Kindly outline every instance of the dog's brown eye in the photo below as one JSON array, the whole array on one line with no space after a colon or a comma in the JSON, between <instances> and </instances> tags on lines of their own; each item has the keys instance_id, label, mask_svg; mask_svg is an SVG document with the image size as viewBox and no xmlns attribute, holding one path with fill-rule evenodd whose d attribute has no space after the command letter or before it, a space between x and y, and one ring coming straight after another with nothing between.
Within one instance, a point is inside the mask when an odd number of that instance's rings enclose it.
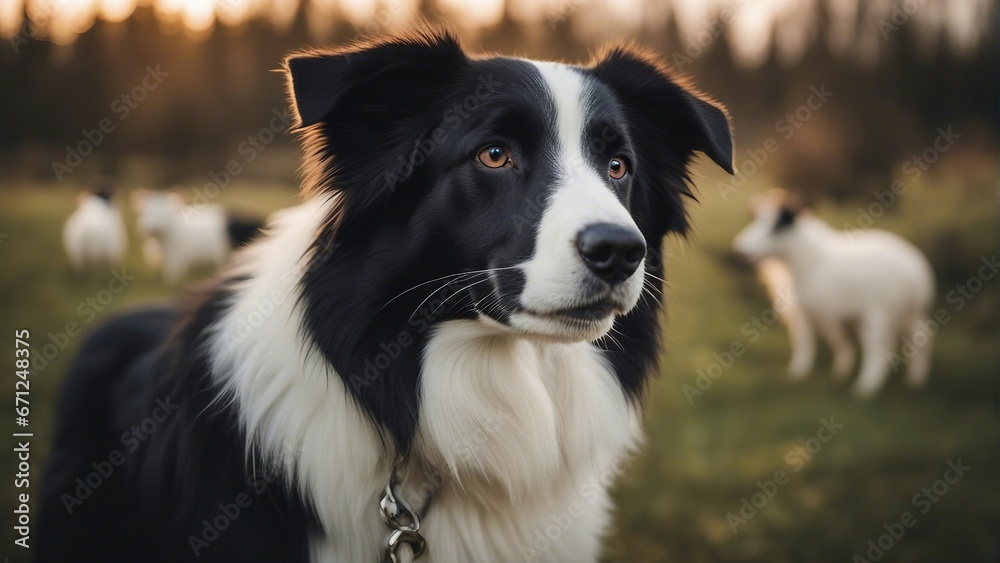
<instances>
[{"instance_id":1,"label":"dog's brown eye","mask_svg":"<svg viewBox=\"0 0 1000 563\"><path fill-rule=\"evenodd\" d=\"M628 170L627 164L623 158L617 156L612 158L609 164L609 170L608 168L609 176L613 179L620 179L624 177Z\"/></svg>"},{"instance_id":2,"label":"dog's brown eye","mask_svg":"<svg viewBox=\"0 0 1000 563\"><path fill-rule=\"evenodd\" d=\"M499 145L492 145L485 148L479 153L478 158L481 163L489 168L512 167L513 163L509 150Z\"/></svg>"}]
</instances>

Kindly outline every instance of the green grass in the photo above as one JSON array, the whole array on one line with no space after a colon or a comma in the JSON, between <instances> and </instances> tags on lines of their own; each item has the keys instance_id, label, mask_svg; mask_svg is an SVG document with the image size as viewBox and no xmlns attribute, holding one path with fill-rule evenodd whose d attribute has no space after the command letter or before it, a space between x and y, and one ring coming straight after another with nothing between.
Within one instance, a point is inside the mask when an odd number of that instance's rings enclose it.
<instances>
[{"instance_id":1,"label":"green grass","mask_svg":"<svg viewBox=\"0 0 1000 563\"><path fill-rule=\"evenodd\" d=\"M821 353L815 373L806 382L792 383L783 372L790 353L784 329L777 323L753 342L740 328L770 306L751 272L732 267L724 258L733 235L748 221L744 199L759 188L750 184L724 202L711 181L703 183L701 203L691 211L696 233L689 241L669 241L666 350L661 376L652 387L646 419L647 445L617 489L618 514L609 542L609 561L759 561L763 562L852 561L907 510L917 521L880 561L995 561L997 553L998 504L997 419L997 305L999 281L991 282L959 312L943 299L955 284L975 274L981 256L995 253L993 205L969 205L992 197L989 179L962 190L923 182L904 195L889 215L877 219L874 226L905 235L925 250L938 268L939 302L953 319L939 331L930 383L920 392L910 392L896 374L878 399L866 403L851 400L847 386L831 382L829 354ZM786 470L790 480L734 534L726 518L728 513L739 515L742 500L758 492L757 482L771 480L777 470ZM960 460L973 468L924 514L912 504L913 496L942 477L948 460ZM798 471L786 462L786 455L815 436L824 416L845 426ZM747 349L699 396L686 397L684 387L697 388L697 370L704 370L736 341ZM848 208L820 207L818 213L839 228L857 218L856 206ZM945 236L953 243L942 249L935 243Z\"/></svg>"},{"instance_id":2,"label":"green grass","mask_svg":"<svg viewBox=\"0 0 1000 563\"><path fill-rule=\"evenodd\" d=\"M953 319L939 332L930 384L921 392L909 392L895 376L881 397L868 403L851 400L846 386L830 382L828 355L822 352L815 375L801 383L788 382L783 370L789 354L785 332L777 323L752 343L740 328L770 306L751 272L732 267L725 259L730 239L746 223L745 198L765 187L766 181L756 178L727 201L720 199L713 177L701 182L702 202L691 207L695 234L688 241L669 240L665 357L661 376L652 384L646 417L647 443L614 490L618 507L607 547L609 561L850 561L905 511L914 512L917 522L881 561L995 561L998 523L997 405L998 327L996 312L999 282L992 282L961 311L953 311L943 297L955 284L974 274L980 257L995 252L990 178L949 185L927 179L915 185L875 226L904 234L926 251L938 269L940 306L948 309ZM61 224L73 207L75 188L8 183L0 192L0 258L0 309L7 341L0 341L0 363L11 366L14 328L29 328L35 354L71 321L86 329L91 314L77 309L108 286L112 273L78 275L70 272L60 244ZM40 471L49 443L60 381L80 337L75 337L32 378L33 492L39 492ZM138 278L93 318L96 323L113 311L178 293L143 268L134 239L125 269ZM229 187L219 201L261 214L296 201L289 188L245 184ZM768 503L733 534L725 518L780 469L791 476ZM923 515L912 504L913 496L942 477L947 461L959 459L972 469ZM684 389L735 341L747 350L690 405ZM823 417L845 426L798 471L786 462L788 453L815 436ZM14 503L13 459L5 453L0 502L7 523ZM854 208L821 207L817 212L839 227L857 217ZM12 547L12 529L4 524L2 554L21 561L24 554ZM0 393L0 413L13 413L13 375L9 375L7 392ZM4 452L11 452L12 419L0 440Z\"/></svg>"}]
</instances>

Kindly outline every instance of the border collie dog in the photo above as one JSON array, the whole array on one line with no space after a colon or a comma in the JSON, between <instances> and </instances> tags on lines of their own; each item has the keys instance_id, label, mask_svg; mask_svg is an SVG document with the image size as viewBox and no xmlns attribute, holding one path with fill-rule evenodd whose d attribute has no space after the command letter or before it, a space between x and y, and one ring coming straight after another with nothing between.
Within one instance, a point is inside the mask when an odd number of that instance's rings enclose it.
<instances>
[{"instance_id":1,"label":"border collie dog","mask_svg":"<svg viewBox=\"0 0 1000 563\"><path fill-rule=\"evenodd\" d=\"M426 545L422 562L595 561L610 518L609 484L639 440L642 391L658 355L662 237L684 232L689 163L697 150L731 173L732 145L728 116L721 106L677 80L648 54L624 47L609 49L586 66L468 55L451 35L429 31L331 50L293 54L284 65L305 153L304 204L274 215L265 235L242 250L234 265L181 310L151 309L111 319L87 338L67 378L53 452L46 469L37 558L46 561L379 561L391 530L382 520L379 500L389 484L416 516Z\"/></svg>"}]
</instances>

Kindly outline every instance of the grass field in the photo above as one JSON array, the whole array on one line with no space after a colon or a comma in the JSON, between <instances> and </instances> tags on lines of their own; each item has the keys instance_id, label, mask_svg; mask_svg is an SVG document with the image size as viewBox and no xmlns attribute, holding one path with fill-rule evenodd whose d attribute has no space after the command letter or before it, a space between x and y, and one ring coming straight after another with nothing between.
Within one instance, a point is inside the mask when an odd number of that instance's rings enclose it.
<instances>
[{"instance_id":1,"label":"grass field","mask_svg":"<svg viewBox=\"0 0 1000 563\"><path fill-rule=\"evenodd\" d=\"M661 376L653 383L647 408L647 444L618 481L616 524L607 542L608 561L748 561L775 562L852 561L890 529L904 531L880 561L996 561L1000 502L998 482L998 302L1000 281L988 282L959 310L946 294L976 273L981 259L996 253L992 178L985 177L957 185L918 181L875 226L904 234L926 251L938 270L939 306L948 312L950 320L939 332L930 384L918 393L907 390L895 376L879 399L864 403L852 400L846 387L830 382L828 354L821 353L816 373L806 382L790 383L783 372L789 354L785 331L777 324L765 326L756 339L743 325L770 317L764 293L751 274L725 260L730 239L747 220L744 199L765 187L763 179L753 179L724 202L711 177L702 182L701 203L691 207L695 232L687 241L669 240L666 352ZM71 335L68 322L84 330L113 311L178 293L144 270L134 239L124 271L137 277L119 294L109 292L110 273L79 275L71 273L60 245L61 224L73 207L74 188L12 182L0 187L0 303L6 341L0 341L0 365L13 366L14 329L30 329L33 352L45 358L31 378L32 481L35 492L50 438L59 383L80 337ZM11 418L0 440L4 454L2 467L3 555L20 562L25 553L12 545L11 513L14 503L12 441L14 375L11 367L0 401L0 411ZM229 187L220 201L260 214L295 202L289 188L246 184ZM932 489L953 461L971 468L940 497ZM858 219L854 207L821 207L818 212L838 227ZM729 362L722 354L738 342L746 352ZM824 443L823 422L843 426ZM912 527L894 527L905 511L913 515ZM699 371L719 376L698 382ZM936 502L921 493L927 486Z\"/></svg>"}]
</instances>

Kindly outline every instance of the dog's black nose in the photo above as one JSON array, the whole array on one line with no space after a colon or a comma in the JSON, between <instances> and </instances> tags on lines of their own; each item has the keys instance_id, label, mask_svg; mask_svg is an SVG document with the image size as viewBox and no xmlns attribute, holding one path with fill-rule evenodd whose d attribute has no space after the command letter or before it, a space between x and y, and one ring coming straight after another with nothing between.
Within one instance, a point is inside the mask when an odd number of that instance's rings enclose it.
<instances>
[{"instance_id":1,"label":"dog's black nose","mask_svg":"<svg viewBox=\"0 0 1000 563\"><path fill-rule=\"evenodd\" d=\"M612 285L622 282L634 273L645 255L646 247L643 237L635 230L608 223L598 223L586 227L578 234L576 244L583 261L596 276Z\"/></svg>"}]
</instances>

